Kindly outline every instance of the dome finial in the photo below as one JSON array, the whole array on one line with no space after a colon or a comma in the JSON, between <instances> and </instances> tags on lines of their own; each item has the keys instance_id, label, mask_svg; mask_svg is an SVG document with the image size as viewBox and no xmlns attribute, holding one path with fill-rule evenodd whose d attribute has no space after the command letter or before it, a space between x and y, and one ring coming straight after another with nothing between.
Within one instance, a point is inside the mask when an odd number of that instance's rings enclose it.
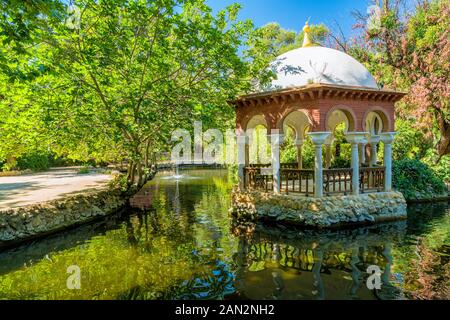
<instances>
[{"instance_id":1,"label":"dome finial","mask_svg":"<svg viewBox=\"0 0 450 320\"><path fill-rule=\"evenodd\" d=\"M308 19L305 24L304 29L303 27L304 34L304 38L302 47L309 47L314 46L314 44L311 39L310 36L311 29L309 25L309 19Z\"/></svg>"}]
</instances>

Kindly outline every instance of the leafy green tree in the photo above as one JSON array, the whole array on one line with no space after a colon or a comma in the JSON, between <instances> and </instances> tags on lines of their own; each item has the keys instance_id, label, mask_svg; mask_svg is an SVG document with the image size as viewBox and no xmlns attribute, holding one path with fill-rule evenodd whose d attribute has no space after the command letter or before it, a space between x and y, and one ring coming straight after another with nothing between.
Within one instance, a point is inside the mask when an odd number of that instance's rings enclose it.
<instances>
[{"instance_id":1,"label":"leafy green tree","mask_svg":"<svg viewBox=\"0 0 450 320\"><path fill-rule=\"evenodd\" d=\"M79 8L79 24L63 23L67 16L63 12L57 19L47 13L53 9L46 6L27 7L26 12L16 7L17 2L3 1L8 8L0 25L2 32L3 56L15 51L19 45L34 44L32 49L19 55L21 59L3 69L3 73L11 82L10 70L18 70L28 77L26 66L34 66L38 72L32 77L20 79L3 87L2 107L11 108L11 99L17 98L13 107L17 109L25 101L23 93L11 95L10 86L30 91L28 110L34 117L29 119L24 111L7 110L18 117L9 116L11 127L22 120L29 126L43 125L46 135L26 127L12 131L4 125L0 126L1 132L7 134L11 144L18 130L28 137L32 130L56 153L77 160L117 161L124 158L128 160L128 181L142 183L146 166L155 153L170 147L171 132L177 128L191 128L193 120L204 120L208 126L224 127L232 123L233 111L226 101L242 93L251 91L258 82L270 79L271 73L266 67L268 58L261 54L261 44L251 22L236 20L240 5L231 5L214 16L203 0L165 0L149 1L139 0L89 1L73 1L74 7ZM24 21L30 21L29 27L22 37L8 34L8 28L17 29L12 23L17 15ZM65 2L55 2L54 6L66 9ZM42 28L42 22L49 22L49 29ZM18 150L14 145L7 150Z\"/></svg>"},{"instance_id":2,"label":"leafy green tree","mask_svg":"<svg viewBox=\"0 0 450 320\"><path fill-rule=\"evenodd\" d=\"M303 44L304 33L301 29L299 32L282 28L279 23L269 23L259 29L261 40L264 44L266 49L264 53L272 57L275 57L293 49L300 48ZM329 33L328 28L323 24L311 25L311 35L313 42L319 44L325 42Z\"/></svg>"},{"instance_id":3,"label":"leafy green tree","mask_svg":"<svg viewBox=\"0 0 450 320\"><path fill-rule=\"evenodd\" d=\"M382 85L404 90L409 92L403 103L398 104L400 116L406 119L414 118L415 127L427 134L436 142L437 162L442 156L450 154L450 115L449 92L448 88L450 69L449 31L450 19L450 8L447 1L439 0L417 1L415 11L411 14L407 14L402 10L404 1L390 1L384 0L382 4L379 24L366 24L367 16L361 14L359 25L364 30L361 39L350 50L351 54L367 64Z\"/></svg>"}]
</instances>

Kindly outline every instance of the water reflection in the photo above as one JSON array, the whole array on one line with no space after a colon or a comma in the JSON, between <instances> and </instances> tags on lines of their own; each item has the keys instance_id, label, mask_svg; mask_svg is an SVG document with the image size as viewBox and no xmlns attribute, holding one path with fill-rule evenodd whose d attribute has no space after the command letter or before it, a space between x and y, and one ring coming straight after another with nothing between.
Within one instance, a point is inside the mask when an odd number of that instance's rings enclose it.
<instances>
[{"instance_id":1,"label":"water reflection","mask_svg":"<svg viewBox=\"0 0 450 320\"><path fill-rule=\"evenodd\" d=\"M135 209L80 228L12 249L0 251L0 298L41 299L405 299L448 299L450 224L448 204L411 207L407 221L349 230L327 231L301 230L271 225L251 224L229 220L230 189L233 184L227 170L183 172L187 178L179 180L157 178L140 191L131 201ZM78 264L82 271L82 289L76 292L65 289L67 265ZM382 286L380 290L369 290L365 284L368 278L367 267L372 265L380 266Z\"/></svg>"},{"instance_id":2,"label":"water reflection","mask_svg":"<svg viewBox=\"0 0 450 320\"><path fill-rule=\"evenodd\" d=\"M254 233L240 236L239 249L235 260L237 264L237 287L247 298L258 299L296 299L300 298L315 299L340 299L345 297L351 299L402 298L400 292L391 282L392 252L391 243L403 238L406 233L406 222L400 222L381 226L329 232L305 231L272 226L256 225ZM381 277L382 289L376 292L368 289L366 285L368 275L366 271L370 265L378 265L383 272ZM238 229L242 226L236 225L233 233L241 234Z\"/></svg>"}]
</instances>

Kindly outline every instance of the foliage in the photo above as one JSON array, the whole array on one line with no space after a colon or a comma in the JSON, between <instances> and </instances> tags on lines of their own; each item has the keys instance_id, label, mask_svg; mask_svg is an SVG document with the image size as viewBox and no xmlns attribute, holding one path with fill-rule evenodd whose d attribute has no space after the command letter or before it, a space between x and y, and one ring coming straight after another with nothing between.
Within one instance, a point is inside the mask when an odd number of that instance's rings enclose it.
<instances>
[{"instance_id":1,"label":"foliage","mask_svg":"<svg viewBox=\"0 0 450 320\"><path fill-rule=\"evenodd\" d=\"M432 142L425 136L423 132L418 130L414 128L414 124L413 120L397 119L396 124L396 131L398 134L395 139L393 146L393 159L400 160L404 158L408 158L412 159L415 158L420 159L426 156L427 152L432 146Z\"/></svg>"},{"instance_id":2,"label":"foliage","mask_svg":"<svg viewBox=\"0 0 450 320\"><path fill-rule=\"evenodd\" d=\"M431 155L429 155L423 159L424 162L430 166L430 167L441 180L448 184L450 184L450 156L443 156L440 161L436 164L436 156L433 152Z\"/></svg>"},{"instance_id":3,"label":"foliage","mask_svg":"<svg viewBox=\"0 0 450 320\"><path fill-rule=\"evenodd\" d=\"M108 185L109 189L114 190L121 190L119 191L124 192L128 191L128 187L127 178L125 175L121 174L118 174L114 176L113 179L109 181Z\"/></svg>"},{"instance_id":4,"label":"foliage","mask_svg":"<svg viewBox=\"0 0 450 320\"><path fill-rule=\"evenodd\" d=\"M45 170L49 168L50 166L50 161L49 156L47 152L36 152L34 153L29 153L22 156L17 159L17 169L22 170L31 169L29 170L38 171Z\"/></svg>"},{"instance_id":5,"label":"foliage","mask_svg":"<svg viewBox=\"0 0 450 320\"><path fill-rule=\"evenodd\" d=\"M270 79L272 73L266 68L269 57L261 54L260 33L254 30L251 21L237 21L238 5L232 5L214 15L203 0L187 0L129 1L121 0L96 2L80 0L72 3L81 10L81 23L74 28L64 23L66 2L55 1L46 6L27 6L22 13L16 1L3 1L9 10L1 17L0 29L1 55L8 64L2 68L0 91L0 138L7 143L0 146L0 161L14 162L16 158L41 146L49 147L58 155L77 161L120 161L125 158L129 164L128 181L133 183L136 175L140 184L146 166L155 155L171 148L171 132L178 127L192 129L192 120L202 120L207 127L226 128L233 122L232 108L225 102L239 94L251 91L254 86ZM29 27L21 37L9 31L19 28L13 24L24 19ZM24 52L18 49L19 45L32 47Z\"/></svg>"},{"instance_id":6,"label":"foliage","mask_svg":"<svg viewBox=\"0 0 450 320\"><path fill-rule=\"evenodd\" d=\"M340 156L334 158L331 163L331 168L350 168L351 166L351 162L349 158L348 157L344 157Z\"/></svg>"},{"instance_id":7,"label":"foliage","mask_svg":"<svg viewBox=\"0 0 450 320\"><path fill-rule=\"evenodd\" d=\"M302 148L302 152L303 168L308 169L312 169L314 168L315 158L315 148L310 137L308 136L305 140Z\"/></svg>"},{"instance_id":8,"label":"foliage","mask_svg":"<svg viewBox=\"0 0 450 320\"><path fill-rule=\"evenodd\" d=\"M297 147L295 144L295 131L293 130L289 127L287 127L285 132L284 141L281 147L280 154L280 159L281 163L296 163L297 161Z\"/></svg>"},{"instance_id":9,"label":"foliage","mask_svg":"<svg viewBox=\"0 0 450 320\"><path fill-rule=\"evenodd\" d=\"M350 51L358 60L365 61L369 68L378 79L380 84L410 92L402 102L398 104L399 114L403 119L414 119L415 127L434 139L438 156L437 161L445 154L450 154L450 94L448 89L450 69L450 49L449 42L450 8L445 0L418 1L414 13L410 15L403 14L401 1L383 2L379 27L373 28L364 23L367 17L362 17L359 25L364 29L363 41L357 42Z\"/></svg>"},{"instance_id":10,"label":"foliage","mask_svg":"<svg viewBox=\"0 0 450 320\"><path fill-rule=\"evenodd\" d=\"M442 194L445 190L445 185L433 171L429 166L418 160L414 159L403 159L401 160L397 160L393 162L393 185L398 191L402 192L406 199L412 199L429 198L433 196Z\"/></svg>"},{"instance_id":11,"label":"foliage","mask_svg":"<svg viewBox=\"0 0 450 320\"><path fill-rule=\"evenodd\" d=\"M261 34L261 40L265 45L267 49L265 53L273 58L286 52L301 47L303 42L304 33L301 29L299 32L282 28L279 23L269 23L258 29ZM324 42L329 32L328 28L323 24L319 24L317 25L311 25L311 37L314 42L319 44Z\"/></svg>"}]
</instances>

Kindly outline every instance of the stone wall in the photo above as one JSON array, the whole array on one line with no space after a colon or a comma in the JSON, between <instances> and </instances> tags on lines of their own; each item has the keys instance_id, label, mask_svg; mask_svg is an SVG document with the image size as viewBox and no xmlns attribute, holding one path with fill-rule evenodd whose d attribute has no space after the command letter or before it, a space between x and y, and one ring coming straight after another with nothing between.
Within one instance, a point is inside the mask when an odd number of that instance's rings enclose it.
<instances>
[{"instance_id":1,"label":"stone wall","mask_svg":"<svg viewBox=\"0 0 450 320\"><path fill-rule=\"evenodd\" d=\"M109 189L91 193L82 194L39 204L10 209L0 210L0 247L12 243L40 236L85 223L100 217L114 213L127 204L128 200L127 194L122 192L116 188L109 188Z\"/></svg>"},{"instance_id":2,"label":"stone wall","mask_svg":"<svg viewBox=\"0 0 450 320\"><path fill-rule=\"evenodd\" d=\"M244 220L268 220L290 225L319 228L333 228L353 225L372 224L378 222L406 219L407 214L406 207L406 202L402 194L398 192L390 192L363 194L358 196L335 196L319 198L306 197L292 194L287 195L281 194L264 193L256 191L242 192L234 190L230 212L233 217Z\"/></svg>"}]
</instances>

